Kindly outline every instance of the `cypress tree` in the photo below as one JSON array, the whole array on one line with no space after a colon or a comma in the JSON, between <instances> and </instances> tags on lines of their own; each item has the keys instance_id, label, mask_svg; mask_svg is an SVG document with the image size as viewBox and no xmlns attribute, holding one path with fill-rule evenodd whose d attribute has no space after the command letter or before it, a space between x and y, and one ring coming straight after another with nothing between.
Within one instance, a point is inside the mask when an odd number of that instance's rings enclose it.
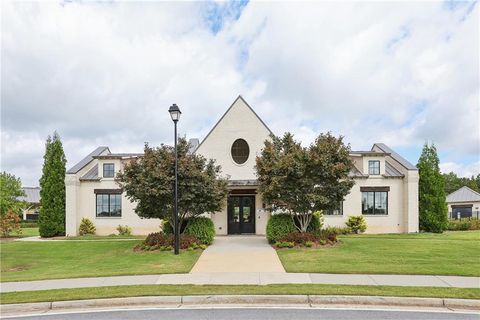
<instances>
[{"instance_id":1,"label":"cypress tree","mask_svg":"<svg viewBox=\"0 0 480 320\"><path fill-rule=\"evenodd\" d=\"M41 189L40 194L41 198L40 203L41 204L39 218L39 232L42 237L50 237L65 234L65 184L66 160L61 140L57 132L54 132L53 137L49 136L46 141L46 145L42 175L40 182Z\"/></svg>"},{"instance_id":2,"label":"cypress tree","mask_svg":"<svg viewBox=\"0 0 480 320\"><path fill-rule=\"evenodd\" d=\"M430 146L425 142L417 167L419 170L419 215L420 229L429 232L441 233L447 228L448 220L444 178L439 169L439 160L435 144Z\"/></svg>"}]
</instances>

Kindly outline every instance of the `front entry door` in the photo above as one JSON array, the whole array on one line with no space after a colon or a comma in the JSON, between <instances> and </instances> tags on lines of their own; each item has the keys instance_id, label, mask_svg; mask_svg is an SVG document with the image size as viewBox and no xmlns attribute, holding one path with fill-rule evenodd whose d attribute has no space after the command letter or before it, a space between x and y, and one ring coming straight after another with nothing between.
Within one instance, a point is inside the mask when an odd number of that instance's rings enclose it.
<instances>
[{"instance_id":1,"label":"front entry door","mask_svg":"<svg viewBox=\"0 0 480 320\"><path fill-rule=\"evenodd\" d=\"M255 233L255 196L230 196L228 200L228 234Z\"/></svg>"}]
</instances>

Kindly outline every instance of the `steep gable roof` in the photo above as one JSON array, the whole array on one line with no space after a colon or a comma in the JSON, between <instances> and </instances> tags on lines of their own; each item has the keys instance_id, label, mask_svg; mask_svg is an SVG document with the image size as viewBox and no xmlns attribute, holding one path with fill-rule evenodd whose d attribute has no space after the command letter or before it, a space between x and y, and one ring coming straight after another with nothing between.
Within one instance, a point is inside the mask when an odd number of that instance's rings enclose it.
<instances>
[{"instance_id":1,"label":"steep gable roof","mask_svg":"<svg viewBox=\"0 0 480 320\"><path fill-rule=\"evenodd\" d=\"M75 174L77 173L86 166L93 160L95 156L98 156L107 150L109 154L110 152L109 148L105 146L102 146L97 148L79 162L71 168L65 173L70 174Z\"/></svg>"},{"instance_id":2,"label":"steep gable roof","mask_svg":"<svg viewBox=\"0 0 480 320\"><path fill-rule=\"evenodd\" d=\"M480 203L480 193L477 192L466 186L463 187L449 194L446 201L450 203L451 202L475 202L479 201Z\"/></svg>"},{"instance_id":3,"label":"steep gable roof","mask_svg":"<svg viewBox=\"0 0 480 320\"><path fill-rule=\"evenodd\" d=\"M418 170L416 167L407 160L383 143L375 143L373 147L372 148L373 151L376 145L379 149L386 153L389 153L391 157L408 170Z\"/></svg>"},{"instance_id":4,"label":"steep gable roof","mask_svg":"<svg viewBox=\"0 0 480 320\"><path fill-rule=\"evenodd\" d=\"M245 100L241 95L239 95L227 110L212 128L205 137L202 141L196 148L197 151L200 147L202 145L221 122L234 106L237 102L239 100L241 100L250 110L262 124L268 131L270 134L274 134L273 133L269 128L253 109Z\"/></svg>"}]
</instances>

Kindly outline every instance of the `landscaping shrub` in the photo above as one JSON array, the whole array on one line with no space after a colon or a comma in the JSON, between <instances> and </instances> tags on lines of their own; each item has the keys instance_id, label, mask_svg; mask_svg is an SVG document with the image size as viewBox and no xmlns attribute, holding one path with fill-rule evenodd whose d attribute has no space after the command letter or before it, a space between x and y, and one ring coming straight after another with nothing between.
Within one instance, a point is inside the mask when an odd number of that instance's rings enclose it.
<instances>
[{"instance_id":1,"label":"landscaping shrub","mask_svg":"<svg viewBox=\"0 0 480 320\"><path fill-rule=\"evenodd\" d=\"M173 234L173 227L169 220L163 220L162 225L162 232L166 234ZM186 225L188 224L188 220L184 220L181 225L180 228L180 233L183 233L185 230Z\"/></svg>"},{"instance_id":2,"label":"landscaping shrub","mask_svg":"<svg viewBox=\"0 0 480 320\"><path fill-rule=\"evenodd\" d=\"M79 235L83 236L84 235L93 234L91 235L95 234L96 230L96 228L93 223L92 221L87 218L82 218L79 228Z\"/></svg>"},{"instance_id":3,"label":"landscaping shrub","mask_svg":"<svg viewBox=\"0 0 480 320\"><path fill-rule=\"evenodd\" d=\"M461 219L459 220L450 220L448 226L448 230L452 231L469 230L480 230L480 220L476 219Z\"/></svg>"},{"instance_id":4,"label":"landscaping shrub","mask_svg":"<svg viewBox=\"0 0 480 320\"><path fill-rule=\"evenodd\" d=\"M349 216L348 220L346 223L347 227L350 228L351 232L356 234L365 232L367 228L366 222L364 217L362 215L358 216Z\"/></svg>"},{"instance_id":5,"label":"landscaping shrub","mask_svg":"<svg viewBox=\"0 0 480 320\"><path fill-rule=\"evenodd\" d=\"M5 213L0 215L0 230L2 237L9 237L12 232L21 233L21 227L20 223L21 219L19 215L15 213L11 210L9 210Z\"/></svg>"},{"instance_id":6,"label":"landscaping shrub","mask_svg":"<svg viewBox=\"0 0 480 320\"><path fill-rule=\"evenodd\" d=\"M292 248L296 245L295 244L294 242L281 241L279 241L275 243L275 246L279 248Z\"/></svg>"},{"instance_id":7,"label":"landscaping shrub","mask_svg":"<svg viewBox=\"0 0 480 320\"><path fill-rule=\"evenodd\" d=\"M353 233L349 227L341 227L329 226L327 227L323 230L330 233L334 233L337 235L345 235Z\"/></svg>"},{"instance_id":8,"label":"landscaping shrub","mask_svg":"<svg viewBox=\"0 0 480 320\"><path fill-rule=\"evenodd\" d=\"M310 232L314 232L319 230L323 227L324 219L323 214L321 211L317 211L312 215L312 219L310 223L307 228L307 231Z\"/></svg>"},{"instance_id":9,"label":"landscaping shrub","mask_svg":"<svg viewBox=\"0 0 480 320\"><path fill-rule=\"evenodd\" d=\"M300 232L292 232L280 238L279 242L292 242L299 245L305 245L306 242L315 242L317 241L317 237L313 234L309 232L302 233Z\"/></svg>"},{"instance_id":10,"label":"landscaping shrub","mask_svg":"<svg viewBox=\"0 0 480 320\"><path fill-rule=\"evenodd\" d=\"M214 239L215 233L215 228L213 222L210 218L206 217L196 217L189 219L183 234L192 235L196 237L202 243L208 245L212 244Z\"/></svg>"},{"instance_id":11,"label":"landscaping shrub","mask_svg":"<svg viewBox=\"0 0 480 320\"><path fill-rule=\"evenodd\" d=\"M165 234L161 232L157 232L155 233L151 233L148 235L143 243L144 247L142 248L145 250L151 250L151 248L158 249L168 250L168 248L173 247L174 243L174 234ZM190 247L201 247L200 242L195 236L182 234L180 237L180 249L187 249Z\"/></svg>"},{"instance_id":12,"label":"landscaping shrub","mask_svg":"<svg viewBox=\"0 0 480 320\"><path fill-rule=\"evenodd\" d=\"M132 230L129 226L125 225L126 226L118 225L119 226L115 229L118 231L119 235L124 236L130 236L132 232Z\"/></svg>"},{"instance_id":13,"label":"landscaping shrub","mask_svg":"<svg viewBox=\"0 0 480 320\"><path fill-rule=\"evenodd\" d=\"M291 216L287 214L276 214L272 215L268 221L266 229L266 236L269 243L275 243L279 241L282 237L297 230L295 226Z\"/></svg>"}]
</instances>

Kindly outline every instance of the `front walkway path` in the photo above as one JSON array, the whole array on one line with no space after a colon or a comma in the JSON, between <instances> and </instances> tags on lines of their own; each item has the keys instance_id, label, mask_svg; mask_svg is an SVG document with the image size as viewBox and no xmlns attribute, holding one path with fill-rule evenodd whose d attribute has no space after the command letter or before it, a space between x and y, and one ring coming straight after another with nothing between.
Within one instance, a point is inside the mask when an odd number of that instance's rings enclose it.
<instances>
[{"instance_id":1,"label":"front walkway path","mask_svg":"<svg viewBox=\"0 0 480 320\"><path fill-rule=\"evenodd\" d=\"M0 292L27 291L74 288L114 286L149 284L186 284L209 285L256 285L279 284L334 284L367 285L414 286L439 287L480 288L480 277L441 276L419 275L388 275L322 274L294 273L277 273L273 272L267 273L258 272L250 273L231 272L229 273L202 273L124 276L89 278L63 279L15 282L6 282L0 283ZM250 261L244 263L248 265Z\"/></svg>"},{"instance_id":2,"label":"front walkway path","mask_svg":"<svg viewBox=\"0 0 480 320\"><path fill-rule=\"evenodd\" d=\"M202 254L192 269L190 273L210 273L233 272L251 273L266 272L280 272L284 273L285 271L274 249L268 243L265 236L256 236L252 235L244 236L217 236L213 245L209 246Z\"/></svg>"}]
</instances>

